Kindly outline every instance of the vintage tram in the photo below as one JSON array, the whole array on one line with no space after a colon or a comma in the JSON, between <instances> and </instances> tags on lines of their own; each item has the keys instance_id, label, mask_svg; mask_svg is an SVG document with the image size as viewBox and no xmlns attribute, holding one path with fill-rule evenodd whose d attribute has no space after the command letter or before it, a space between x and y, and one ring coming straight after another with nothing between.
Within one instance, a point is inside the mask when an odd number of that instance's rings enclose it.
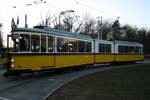
<instances>
[{"instance_id":1,"label":"vintage tram","mask_svg":"<svg viewBox=\"0 0 150 100\"><path fill-rule=\"evenodd\" d=\"M5 76L19 74L26 72L35 72L39 71L48 70L71 67L77 67L81 65L85 65L101 63L107 63L128 62L144 61L143 49L143 45L139 43L123 41L119 41L115 40L111 41L103 40L92 39L91 37L83 35L76 33L68 32L50 28L45 26L36 26L33 28L17 28L11 31L11 35L8 35L7 40L8 51L8 55L7 66L6 64L7 72L3 75Z\"/></svg>"}]
</instances>

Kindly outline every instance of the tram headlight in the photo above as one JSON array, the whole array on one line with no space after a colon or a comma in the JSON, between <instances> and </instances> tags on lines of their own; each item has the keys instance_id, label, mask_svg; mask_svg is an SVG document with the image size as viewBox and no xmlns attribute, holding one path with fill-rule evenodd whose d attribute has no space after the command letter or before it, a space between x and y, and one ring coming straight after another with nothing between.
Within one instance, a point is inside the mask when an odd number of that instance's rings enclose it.
<instances>
[{"instance_id":1,"label":"tram headlight","mask_svg":"<svg viewBox=\"0 0 150 100\"><path fill-rule=\"evenodd\" d=\"M11 68L14 68L14 64L11 64Z\"/></svg>"},{"instance_id":2,"label":"tram headlight","mask_svg":"<svg viewBox=\"0 0 150 100\"><path fill-rule=\"evenodd\" d=\"M11 63L14 63L14 59L11 59Z\"/></svg>"}]
</instances>

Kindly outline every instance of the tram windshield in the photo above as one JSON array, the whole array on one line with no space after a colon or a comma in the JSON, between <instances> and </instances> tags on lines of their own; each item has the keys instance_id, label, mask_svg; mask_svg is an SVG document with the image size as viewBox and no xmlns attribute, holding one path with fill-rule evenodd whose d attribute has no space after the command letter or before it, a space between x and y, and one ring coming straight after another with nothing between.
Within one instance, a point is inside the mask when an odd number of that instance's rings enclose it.
<instances>
[{"instance_id":1,"label":"tram windshield","mask_svg":"<svg viewBox=\"0 0 150 100\"><path fill-rule=\"evenodd\" d=\"M7 42L8 40L7 46L8 44L8 48L11 48L11 52L53 52L54 48L53 50L54 45L53 45L54 43L53 36L40 35L32 34L34 35L26 34L17 34L13 35L9 35L8 38Z\"/></svg>"}]
</instances>

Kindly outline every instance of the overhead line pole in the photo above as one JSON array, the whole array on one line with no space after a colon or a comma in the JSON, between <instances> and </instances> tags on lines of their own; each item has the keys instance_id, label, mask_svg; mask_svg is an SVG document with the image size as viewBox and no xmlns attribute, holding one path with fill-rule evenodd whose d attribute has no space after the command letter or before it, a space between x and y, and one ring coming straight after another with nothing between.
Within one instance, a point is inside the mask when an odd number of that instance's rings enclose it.
<instances>
[{"instance_id":1,"label":"overhead line pole","mask_svg":"<svg viewBox=\"0 0 150 100\"><path fill-rule=\"evenodd\" d=\"M98 40L101 39L102 40L103 39L102 28L102 16L99 16L98 18L97 16L98 22ZM99 29L100 27L100 31ZM99 19L100 18L100 21Z\"/></svg>"}]
</instances>

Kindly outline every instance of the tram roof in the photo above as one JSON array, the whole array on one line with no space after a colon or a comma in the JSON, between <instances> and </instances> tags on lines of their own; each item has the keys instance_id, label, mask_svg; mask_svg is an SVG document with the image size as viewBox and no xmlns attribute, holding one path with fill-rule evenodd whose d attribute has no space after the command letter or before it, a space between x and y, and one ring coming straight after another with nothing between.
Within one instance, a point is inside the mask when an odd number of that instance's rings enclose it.
<instances>
[{"instance_id":1,"label":"tram roof","mask_svg":"<svg viewBox=\"0 0 150 100\"><path fill-rule=\"evenodd\" d=\"M15 32L32 32L39 33L50 34L60 36L64 36L74 38L88 40L93 40L90 36L86 36L78 33L69 32L56 29L50 28L45 26L41 26L41 27L27 28L17 28L14 30L12 31Z\"/></svg>"}]
</instances>

